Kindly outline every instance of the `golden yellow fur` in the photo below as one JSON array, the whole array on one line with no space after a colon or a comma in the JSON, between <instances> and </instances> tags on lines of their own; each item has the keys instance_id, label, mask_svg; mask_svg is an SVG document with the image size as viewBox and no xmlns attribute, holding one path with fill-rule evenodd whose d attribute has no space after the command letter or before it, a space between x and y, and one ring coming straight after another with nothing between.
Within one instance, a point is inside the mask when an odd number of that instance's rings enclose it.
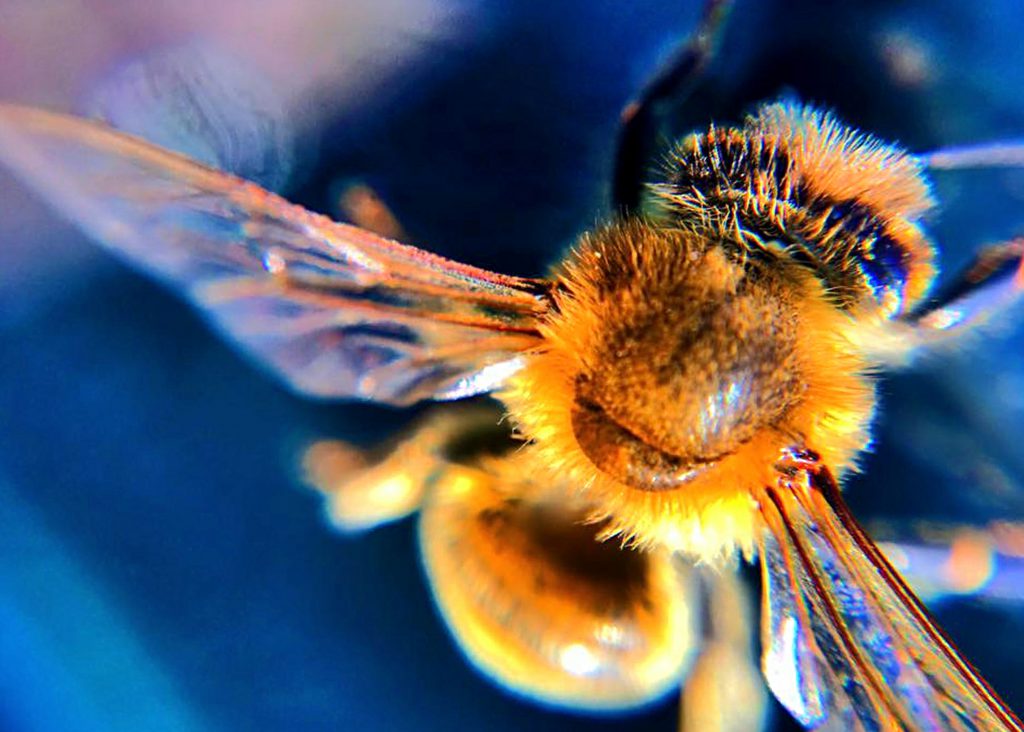
<instances>
[{"instance_id":1,"label":"golden yellow fur","mask_svg":"<svg viewBox=\"0 0 1024 732\"><path fill-rule=\"evenodd\" d=\"M802 386L799 400L770 426L760 430L730 454L677 490L639 490L598 469L580 446L572 424L578 376L588 368L588 362L605 356L598 351L604 329L626 317L658 279L673 275L667 264L708 249L705 241L687 232L656 229L644 222L624 222L586 237L558 272L557 312L541 326L546 346L527 356L525 366L499 395L524 438L538 470L547 471L553 484L576 486L578 498L590 507L589 519L608 522L605 536L620 536L625 542L645 546L663 545L709 562L733 555L737 548L747 555L754 553L760 527L754 495L772 477L772 469L782 449L797 442L813 446L837 471L852 467L856 453L866 445L874 400L873 388L865 373L867 366L846 334L856 328L853 315L836 308L813 275L782 260L778 263L793 290L792 308L801 334L796 346L796 363ZM609 289L607 281L594 276L602 271L598 263L611 257L634 263L628 288ZM705 268L704 275L712 279L733 277L730 265L720 262L720 266Z\"/></svg>"},{"instance_id":2,"label":"golden yellow fur","mask_svg":"<svg viewBox=\"0 0 1024 732\"><path fill-rule=\"evenodd\" d=\"M922 167L916 158L893 146L843 124L830 114L810 107L781 103L763 105L746 123L745 132L785 141L795 175L811 184L822 193L837 200L857 199L886 217L916 220L934 206L934 200L922 173Z\"/></svg>"},{"instance_id":3,"label":"golden yellow fur","mask_svg":"<svg viewBox=\"0 0 1024 732\"><path fill-rule=\"evenodd\" d=\"M844 306L860 305L874 296L888 315L909 309L925 295L934 277L934 247L918 222L934 202L918 161L904 152L844 125L831 115L809 107L787 104L765 105L740 128L716 128L684 138L669 158L664 180L653 185L655 207L677 225L756 251L780 242L815 262L831 295ZM907 280L880 293L865 270L865 258L872 259L872 246L881 239L900 253Z\"/></svg>"}]
</instances>

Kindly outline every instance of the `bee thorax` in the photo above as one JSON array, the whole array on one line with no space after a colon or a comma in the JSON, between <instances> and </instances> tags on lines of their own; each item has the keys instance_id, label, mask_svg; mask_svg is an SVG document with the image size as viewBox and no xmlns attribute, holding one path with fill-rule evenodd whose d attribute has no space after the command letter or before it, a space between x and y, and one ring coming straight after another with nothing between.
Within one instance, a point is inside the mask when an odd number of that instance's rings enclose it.
<instances>
[{"instance_id":1,"label":"bee thorax","mask_svg":"<svg viewBox=\"0 0 1024 732\"><path fill-rule=\"evenodd\" d=\"M633 260L630 267L619 267L607 246L600 259L610 263L602 297L607 297L609 317L595 321L590 353L576 376L572 425L581 448L598 467L626 483L648 490L671 490L694 478L715 462L739 448L767 425L774 423L801 397L801 381L795 353L798 325L783 288L771 273L729 260L720 248L677 239L668 233L661 253L650 252L650 261Z\"/></svg>"}]
</instances>

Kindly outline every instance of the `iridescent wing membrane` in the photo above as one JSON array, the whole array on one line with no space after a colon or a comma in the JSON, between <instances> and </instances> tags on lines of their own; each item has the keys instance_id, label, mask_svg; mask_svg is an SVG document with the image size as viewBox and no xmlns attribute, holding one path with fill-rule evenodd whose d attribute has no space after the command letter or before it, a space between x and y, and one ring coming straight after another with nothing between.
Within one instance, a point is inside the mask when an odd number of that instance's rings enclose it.
<instances>
[{"instance_id":1,"label":"iridescent wing membrane","mask_svg":"<svg viewBox=\"0 0 1024 732\"><path fill-rule=\"evenodd\" d=\"M763 659L764 673L775 695L805 727L835 730L884 730L973 731L1022 730L1021 724L932 621L928 613L845 507L834 479L813 453L806 452L790 454L780 465L780 485L767 489L761 506L767 529L762 551L765 592Z\"/></svg>"},{"instance_id":2,"label":"iridescent wing membrane","mask_svg":"<svg viewBox=\"0 0 1024 732\"><path fill-rule=\"evenodd\" d=\"M230 338L300 392L321 397L350 397L402 405L428 398L456 398L489 390L516 367L518 353L540 343L535 323L547 307L546 282L504 276L445 259L307 211L259 187L94 122L28 108L0 105L0 158L54 206L118 255L183 291Z\"/></svg>"}]
</instances>

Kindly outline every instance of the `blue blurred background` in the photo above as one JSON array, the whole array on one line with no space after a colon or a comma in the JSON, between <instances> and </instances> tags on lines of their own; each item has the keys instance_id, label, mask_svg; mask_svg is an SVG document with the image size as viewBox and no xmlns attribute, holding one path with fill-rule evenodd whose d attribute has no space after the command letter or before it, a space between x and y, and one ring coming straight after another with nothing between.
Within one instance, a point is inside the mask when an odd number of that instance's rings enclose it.
<instances>
[{"instance_id":1,"label":"blue blurred background","mask_svg":"<svg viewBox=\"0 0 1024 732\"><path fill-rule=\"evenodd\" d=\"M281 730L675 729L675 700L625 718L590 718L538 709L496 689L466 666L435 615L416 559L413 521L353 539L331 533L318 498L297 482L296 459L309 439L333 435L368 445L403 425L414 412L298 400L234 354L179 300L96 249L0 170L0 729L19 732ZM519 274L538 275L582 231L605 215L618 111L698 16L693 1L516 3L493 0L293 0L121 3L114 0L0 0L0 98L106 115L125 126L248 175L317 210L337 214L337 195L346 180L367 181L391 205L414 243L474 264ZM738 119L758 101L789 93L834 107L849 122L915 150L1024 135L1024 13L1017 0L880 2L739 0L717 61L677 119L679 130ZM1024 459L1018 449L1024 426L1023 331L1010 323L962 351L935 357L885 381L877 445L848 491L859 515L900 527L922 519L974 523L1024 519ZM950 272L979 245L1024 232L1024 171L943 173L935 182L943 207L932 223ZM1024 600L969 598L944 600L935 610L961 646L1016 709L1024 709ZM224 157L217 136L230 127L247 143ZM213 110L199 126L189 104Z\"/></svg>"}]
</instances>

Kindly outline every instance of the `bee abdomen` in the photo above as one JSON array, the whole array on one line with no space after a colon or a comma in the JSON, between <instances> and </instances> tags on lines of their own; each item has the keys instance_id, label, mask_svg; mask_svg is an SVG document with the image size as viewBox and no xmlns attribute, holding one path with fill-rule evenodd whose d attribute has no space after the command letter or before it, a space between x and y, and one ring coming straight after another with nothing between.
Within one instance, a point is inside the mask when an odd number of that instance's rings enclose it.
<instances>
[{"instance_id":1,"label":"bee abdomen","mask_svg":"<svg viewBox=\"0 0 1024 732\"><path fill-rule=\"evenodd\" d=\"M771 104L740 128L713 128L682 140L671 157L663 182L653 185L657 206L667 212L673 223L716 238L747 256L775 249L780 242L788 255L814 269L842 307L850 307L870 297L894 314L920 299L933 278L932 247L918 221L931 204L929 189L915 158L853 131L827 115L805 108Z\"/></svg>"}]
</instances>

